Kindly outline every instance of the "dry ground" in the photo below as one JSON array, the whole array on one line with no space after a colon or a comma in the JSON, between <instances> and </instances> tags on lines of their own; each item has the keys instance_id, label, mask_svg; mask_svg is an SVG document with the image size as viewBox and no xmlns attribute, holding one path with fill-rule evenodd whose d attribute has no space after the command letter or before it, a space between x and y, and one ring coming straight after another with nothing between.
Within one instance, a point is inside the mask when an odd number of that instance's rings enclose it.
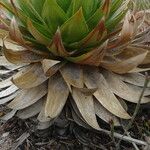
<instances>
[{"instance_id":1,"label":"dry ground","mask_svg":"<svg viewBox=\"0 0 150 150\"><path fill-rule=\"evenodd\" d=\"M14 118L6 122L1 122L0 127L0 150L16 150L14 149L21 150L81 150L117 150L117 144L119 139L114 137L114 131L123 135L124 132L123 127L127 126L127 122L122 122L122 127L121 127L113 128L112 124L111 127L100 120L98 120L101 126L106 129L112 131L110 135L104 133L91 130L83 129L85 128L79 126L73 122L68 118L67 124L65 128L61 127L56 124L46 130L42 131L38 131L36 128L37 121L33 118L29 120L21 120L17 118ZM139 111L134 123L129 131L130 137L137 139L142 142L143 141L150 143L150 104L146 104L148 105L143 105ZM120 150L150 150L150 147L144 146L141 144L135 144L127 140L120 143ZM133 112L135 105L130 104L129 107L130 113L134 113ZM1 107L0 112L4 111L5 107Z\"/></svg>"}]
</instances>

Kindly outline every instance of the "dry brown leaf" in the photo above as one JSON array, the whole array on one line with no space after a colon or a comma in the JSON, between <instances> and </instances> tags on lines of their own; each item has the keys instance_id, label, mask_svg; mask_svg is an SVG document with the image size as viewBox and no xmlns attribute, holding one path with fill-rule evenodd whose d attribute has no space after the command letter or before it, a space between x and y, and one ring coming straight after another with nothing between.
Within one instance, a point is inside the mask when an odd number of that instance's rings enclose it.
<instances>
[{"instance_id":1,"label":"dry brown leaf","mask_svg":"<svg viewBox=\"0 0 150 150\"><path fill-rule=\"evenodd\" d=\"M71 111L73 119L78 125L88 129L89 128L91 127L87 125L89 124L85 123L85 121L84 121L76 114L74 110Z\"/></svg>"},{"instance_id":2,"label":"dry brown leaf","mask_svg":"<svg viewBox=\"0 0 150 150\"><path fill-rule=\"evenodd\" d=\"M94 106L96 115L104 121L108 123L111 123L112 120L115 126L120 126L120 124L118 118L116 117L104 108L98 101L94 99Z\"/></svg>"},{"instance_id":3,"label":"dry brown leaf","mask_svg":"<svg viewBox=\"0 0 150 150\"><path fill-rule=\"evenodd\" d=\"M45 113L46 97L44 97L44 102L40 112L38 115L37 120L42 123L51 121L52 119L46 116Z\"/></svg>"},{"instance_id":4,"label":"dry brown leaf","mask_svg":"<svg viewBox=\"0 0 150 150\"><path fill-rule=\"evenodd\" d=\"M0 81L0 89L7 88L5 87L9 87L14 83L11 82L11 78L8 78L8 79Z\"/></svg>"},{"instance_id":5,"label":"dry brown leaf","mask_svg":"<svg viewBox=\"0 0 150 150\"><path fill-rule=\"evenodd\" d=\"M3 51L6 59L10 62L14 64L21 65L19 64L28 63L39 62L45 57L43 57L32 52L28 50L20 50L12 49L12 48L10 49L6 48L5 43L4 43L3 47Z\"/></svg>"},{"instance_id":6,"label":"dry brown leaf","mask_svg":"<svg viewBox=\"0 0 150 150\"><path fill-rule=\"evenodd\" d=\"M112 59L109 60L107 59L102 62L102 66L107 69L117 73L122 74L127 73L135 68L142 63L146 56L148 52L147 51L143 49L139 49L132 47L127 47L129 48L125 49L122 53L117 56L118 58L113 59L111 60Z\"/></svg>"},{"instance_id":7,"label":"dry brown leaf","mask_svg":"<svg viewBox=\"0 0 150 150\"><path fill-rule=\"evenodd\" d=\"M21 65L17 66L7 61L8 60L4 57L6 56L0 56L0 65L5 67L9 69L9 68L12 69L16 68L16 67L20 68L18 67L22 67L22 65L20 66Z\"/></svg>"},{"instance_id":8,"label":"dry brown leaf","mask_svg":"<svg viewBox=\"0 0 150 150\"><path fill-rule=\"evenodd\" d=\"M146 56L146 57L142 63L143 64L150 64L150 50L147 55Z\"/></svg>"},{"instance_id":9,"label":"dry brown leaf","mask_svg":"<svg viewBox=\"0 0 150 150\"><path fill-rule=\"evenodd\" d=\"M138 67L134 68L134 69L129 71L129 73L134 73L145 72L150 70L150 68L143 68Z\"/></svg>"},{"instance_id":10,"label":"dry brown leaf","mask_svg":"<svg viewBox=\"0 0 150 150\"><path fill-rule=\"evenodd\" d=\"M2 117L0 119L6 121L7 121L13 117L14 117L15 113L16 115L17 110L13 110L11 111Z\"/></svg>"},{"instance_id":11,"label":"dry brown leaf","mask_svg":"<svg viewBox=\"0 0 150 150\"><path fill-rule=\"evenodd\" d=\"M6 89L1 91L0 94L0 98L2 98L10 95L17 91L19 89L14 85L9 86L11 87L6 88Z\"/></svg>"},{"instance_id":12,"label":"dry brown leaf","mask_svg":"<svg viewBox=\"0 0 150 150\"><path fill-rule=\"evenodd\" d=\"M63 67L65 64L65 62L56 61L56 60L45 59L42 61L42 65L45 75L49 77L50 77L55 74L55 73L59 71L59 69Z\"/></svg>"},{"instance_id":13,"label":"dry brown leaf","mask_svg":"<svg viewBox=\"0 0 150 150\"><path fill-rule=\"evenodd\" d=\"M21 89L27 89L35 87L41 84L48 79L45 75L41 64L39 63L34 63L36 64L32 64L27 67L28 68L23 69L15 75L13 76L12 81L15 85Z\"/></svg>"},{"instance_id":14,"label":"dry brown leaf","mask_svg":"<svg viewBox=\"0 0 150 150\"><path fill-rule=\"evenodd\" d=\"M11 70L0 70L0 74L5 75L9 74L13 71Z\"/></svg>"},{"instance_id":15,"label":"dry brown leaf","mask_svg":"<svg viewBox=\"0 0 150 150\"><path fill-rule=\"evenodd\" d=\"M0 98L0 105L4 104L10 101L16 97L17 93L17 92L14 93L6 97L2 98Z\"/></svg>"},{"instance_id":16,"label":"dry brown leaf","mask_svg":"<svg viewBox=\"0 0 150 150\"><path fill-rule=\"evenodd\" d=\"M88 88L78 88L81 92L88 96L89 95L93 95L97 90L97 88L90 88L92 89Z\"/></svg>"},{"instance_id":17,"label":"dry brown leaf","mask_svg":"<svg viewBox=\"0 0 150 150\"><path fill-rule=\"evenodd\" d=\"M128 12L125 17L125 18L122 29L121 34L117 41L113 43L110 45L109 45L108 49L111 49L119 46L129 42L131 41L134 35L135 31L135 27L136 21L133 15L129 12Z\"/></svg>"},{"instance_id":18,"label":"dry brown leaf","mask_svg":"<svg viewBox=\"0 0 150 150\"><path fill-rule=\"evenodd\" d=\"M94 94L94 95L99 102L109 111L113 114L121 118L127 119L131 118L130 117L126 111L124 109L120 103L111 90L107 82L107 81L99 71L97 68L92 68L88 67L85 72L84 77L85 75L85 83L88 88L98 88L98 89Z\"/></svg>"},{"instance_id":19,"label":"dry brown leaf","mask_svg":"<svg viewBox=\"0 0 150 150\"><path fill-rule=\"evenodd\" d=\"M25 90L22 90L19 92L18 93L14 100L7 105L9 108L17 110L23 109L27 107L28 107L33 104L39 100L47 94L47 87L46 83L43 83L43 84L33 88Z\"/></svg>"},{"instance_id":20,"label":"dry brown leaf","mask_svg":"<svg viewBox=\"0 0 150 150\"><path fill-rule=\"evenodd\" d=\"M82 116L75 102L72 97L70 97L70 101L71 103L72 109L75 113L82 121L83 122L86 124L86 122L84 118Z\"/></svg>"},{"instance_id":21,"label":"dry brown leaf","mask_svg":"<svg viewBox=\"0 0 150 150\"><path fill-rule=\"evenodd\" d=\"M95 111L94 110L94 106L93 99L92 95L88 95L90 96L84 95L86 94L80 91L79 90L79 89L73 87L73 91L72 95L75 102L81 114L84 119L89 125L95 129L100 130L100 128L96 119Z\"/></svg>"},{"instance_id":22,"label":"dry brown leaf","mask_svg":"<svg viewBox=\"0 0 150 150\"><path fill-rule=\"evenodd\" d=\"M32 105L24 109L18 111L16 115L18 117L22 119L27 119L36 115L41 111L43 103L43 99L40 100L36 102Z\"/></svg>"},{"instance_id":23,"label":"dry brown leaf","mask_svg":"<svg viewBox=\"0 0 150 150\"><path fill-rule=\"evenodd\" d=\"M113 92L113 93L126 100L134 103L138 103L139 99L140 96L143 88L131 85L122 81L118 76L111 72L105 71L105 72L103 71L105 77L109 85L109 87ZM145 103L150 102L150 98L146 97L143 97L141 103ZM145 94L146 96L148 92L149 94L150 92L149 88L147 92L145 92Z\"/></svg>"},{"instance_id":24,"label":"dry brown leaf","mask_svg":"<svg viewBox=\"0 0 150 150\"><path fill-rule=\"evenodd\" d=\"M14 16L11 20L11 22L9 30L9 34L12 40L15 40L13 41L17 42L21 44L25 44L24 41L23 36L22 38L22 33L20 31L16 20Z\"/></svg>"},{"instance_id":25,"label":"dry brown leaf","mask_svg":"<svg viewBox=\"0 0 150 150\"><path fill-rule=\"evenodd\" d=\"M67 84L74 86L74 87L83 88L83 71L81 66L74 64L68 63L70 64L67 64L63 67L60 69L60 71L63 77Z\"/></svg>"},{"instance_id":26,"label":"dry brown leaf","mask_svg":"<svg viewBox=\"0 0 150 150\"><path fill-rule=\"evenodd\" d=\"M46 103L45 110L45 114L46 116L51 118L52 119L58 116L61 112L67 100L69 94L69 90L66 83L65 82L62 77L58 72L57 74L56 74L49 79L48 86L48 93Z\"/></svg>"},{"instance_id":27,"label":"dry brown leaf","mask_svg":"<svg viewBox=\"0 0 150 150\"><path fill-rule=\"evenodd\" d=\"M129 74L122 75L118 75L118 79L119 78L125 82L138 86L143 87L144 86L145 78L146 78L143 74L139 73L127 73ZM150 83L148 83L147 87L150 87Z\"/></svg>"}]
</instances>

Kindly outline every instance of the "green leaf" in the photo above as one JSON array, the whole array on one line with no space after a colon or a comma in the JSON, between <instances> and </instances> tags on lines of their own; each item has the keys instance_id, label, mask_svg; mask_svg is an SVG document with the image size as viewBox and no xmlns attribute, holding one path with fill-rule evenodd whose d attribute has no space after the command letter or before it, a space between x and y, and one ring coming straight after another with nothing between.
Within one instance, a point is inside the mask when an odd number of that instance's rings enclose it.
<instances>
[{"instance_id":1,"label":"green leaf","mask_svg":"<svg viewBox=\"0 0 150 150\"><path fill-rule=\"evenodd\" d=\"M128 5L130 1L131 0L127 0L125 1L124 1L123 5L120 7L119 8L107 21L106 24L107 29L110 31L112 31L120 21L122 21L123 18L128 10Z\"/></svg>"},{"instance_id":2,"label":"green leaf","mask_svg":"<svg viewBox=\"0 0 150 150\"><path fill-rule=\"evenodd\" d=\"M71 3L71 0L62 0L64 1L60 0L56 0L59 6L60 6L66 13Z\"/></svg>"},{"instance_id":3,"label":"green leaf","mask_svg":"<svg viewBox=\"0 0 150 150\"><path fill-rule=\"evenodd\" d=\"M105 37L107 33L105 25L105 18L102 18L99 22L97 26L95 26L95 28L83 39L79 42L79 45L83 47L88 47L96 45L97 43L101 43L100 42L104 37L104 35Z\"/></svg>"},{"instance_id":4,"label":"green leaf","mask_svg":"<svg viewBox=\"0 0 150 150\"><path fill-rule=\"evenodd\" d=\"M111 1L113 0L105 0L102 6L102 11L107 19L108 15L109 16L111 5Z\"/></svg>"},{"instance_id":5,"label":"green leaf","mask_svg":"<svg viewBox=\"0 0 150 150\"><path fill-rule=\"evenodd\" d=\"M68 12L69 16L70 16L74 15L82 6L84 16L86 20L97 10L97 6L99 5L99 0L85 0L87 1L79 0L73 0L71 4Z\"/></svg>"},{"instance_id":6,"label":"green leaf","mask_svg":"<svg viewBox=\"0 0 150 150\"><path fill-rule=\"evenodd\" d=\"M83 12L86 19L87 19L97 10L98 0L85 0L87 1L82 1L83 5L82 3L83 8Z\"/></svg>"},{"instance_id":7,"label":"green leaf","mask_svg":"<svg viewBox=\"0 0 150 150\"><path fill-rule=\"evenodd\" d=\"M61 29L62 37L63 40L68 43L72 43L80 40L85 37L85 36L89 31L89 30L84 17L83 14L82 8L80 8L73 16L62 25L60 29Z\"/></svg>"},{"instance_id":8,"label":"green leaf","mask_svg":"<svg viewBox=\"0 0 150 150\"><path fill-rule=\"evenodd\" d=\"M63 44L61 36L60 30L58 27L58 29L53 37L52 41L48 47L47 47L49 50L50 51L56 56L65 57L69 55L69 54L66 50Z\"/></svg>"},{"instance_id":9,"label":"green leaf","mask_svg":"<svg viewBox=\"0 0 150 150\"><path fill-rule=\"evenodd\" d=\"M14 14L14 11L11 5L9 5L11 4L6 1L0 1L0 6L2 6L4 8L10 13ZM8 15L8 14L7 13L7 15Z\"/></svg>"},{"instance_id":10,"label":"green leaf","mask_svg":"<svg viewBox=\"0 0 150 150\"><path fill-rule=\"evenodd\" d=\"M44 35L43 33L48 33L48 31L41 25L37 23L32 21L29 19L27 21L27 25L30 32L36 40L42 44L47 45L51 42L50 38L50 34L49 37Z\"/></svg>"},{"instance_id":11,"label":"green leaf","mask_svg":"<svg viewBox=\"0 0 150 150\"><path fill-rule=\"evenodd\" d=\"M103 17L99 22L97 26L95 26L95 27L92 31L88 33L86 37L84 37L81 41L70 44L69 46L74 48L77 49L81 47L83 48L77 51L79 52L81 51L81 52L85 51L82 49L86 48L93 47L100 43L105 36L107 35L107 31L105 25L105 18Z\"/></svg>"},{"instance_id":12,"label":"green leaf","mask_svg":"<svg viewBox=\"0 0 150 150\"><path fill-rule=\"evenodd\" d=\"M42 10L41 8L43 7L45 0L38 0L38 3L37 0L30 0L33 6L38 13L41 14Z\"/></svg>"},{"instance_id":13,"label":"green leaf","mask_svg":"<svg viewBox=\"0 0 150 150\"><path fill-rule=\"evenodd\" d=\"M83 80L83 71L81 66L76 64L70 63L67 64L60 69L60 71L64 79L67 84L67 85L71 85L71 86L79 88L83 88L84 87Z\"/></svg>"},{"instance_id":14,"label":"green leaf","mask_svg":"<svg viewBox=\"0 0 150 150\"><path fill-rule=\"evenodd\" d=\"M34 8L30 1L28 0L17 0L17 2L19 5L24 15L28 17L29 18L30 18L35 21L38 22L44 23L43 19L42 18Z\"/></svg>"},{"instance_id":15,"label":"green leaf","mask_svg":"<svg viewBox=\"0 0 150 150\"><path fill-rule=\"evenodd\" d=\"M13 14L15 17L16 15L16 19L17 17L20 19L18 19L18 23L21 23L19 21L21 21L21 22L25 27L26 23L26 18L27 18L22 11L22 10L19 9L21 8L17 8L17 12L15 9L16 9L16 5L14 9L14 5L12 5L6 1L4 2L0 2L0 6L3 6L1 7L7 9L5 11L7 15L8 18L11 18Z\"/></svg>"},{"instance_id":16,"label":"green leaf","mask_svg":"<svg viewBox=\"0 0 150 150\"><path fill-rule=\"evenodd\" d=\"M74 15L82 6L82 0L72 0L72 14L70 15Z\"/></svg>"},{"instance_id":17,"label":"green leaf","mask_svg":"<svg viewBox=\"0 0 150 150\"><path fill-rule=\"evenodd\" d=\"M78 89L73 87L73 93L72 95L76 105L77 105L77 107L82 116L88 125L89 125L95 129L100 130L100 128L96 119L95 111L94 108L94 104L92 95L85 95L87 94L83 92Z\"/></svg>"},{"instance_id":18,"label":"green leaf","mask_svg":"<svg viewBox=\"0 0 150 150\"><path fill-rule=\"evenodd\" d=\"M110 16L112 16L119 8L122 4L124 0L113 0L110 12Z\"/></svg>"},{"instance_id":19,"label":"green leaf","mask_svg":"<svg viewBox=\"0 0 150 150\"><path fill-rule=\"evenodd\" d=\"M46 0L43 7L42 16L43 17L45 21L48 25L49 26L51 31L53 32L51 33L55 33L58 27L59 26L60 26L67 20L67 16L61 7L57 4L56 0Z\"/></svg>"},{"instance_id":20,"label":"green leaf","mask_svg":"<svg viewBox=\"0 0 150 150\"><path fill-rule=\"evenodd\" d=\"M106 48L108 41L104 42L106 43L102 43L104 44L99 47L94 49L93 49L90 51L86 53L76 57L71 57L65 58L68 60L75 63L82 64L90 65L99 66L102 61L106 51Z\"/></svg>"},{"instance_id":21,"label":"green leaf","mask_svg":"<svg viewBox=\"0 0 150 150\"><path fill-rule=\"evenodd\" d=\"M90 29L91 30L97 25L100 20L100 18L101 20L104 15L102 11L102 7L100 6L96 11L87 21L88 26Z\"/></svg>"}]
</instances>

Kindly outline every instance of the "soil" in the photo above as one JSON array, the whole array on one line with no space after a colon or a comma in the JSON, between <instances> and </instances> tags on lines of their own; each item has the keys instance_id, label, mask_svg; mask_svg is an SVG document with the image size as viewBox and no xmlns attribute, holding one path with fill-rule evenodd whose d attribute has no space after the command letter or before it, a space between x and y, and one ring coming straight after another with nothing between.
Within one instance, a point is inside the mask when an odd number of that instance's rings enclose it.
<instances>
[{"instance_id":1,"label":"soil","mask_svg":"<svg viewBox=\"0 0 150 150\"><path fill-rule=\"evenodd\" d=\"M105 124L102 120L98 120L101 127L112 131L112 135L108 135L102 132L98 132L92 129L86 129L78 125L74 122L68 119L67 126L61 127L56 124L45 130L37 130L36 127L37 123L35 117L27 120L21 120L17 118L13 118L6 122L1 122L0 127L0 150L57 150L117 150L118 147L117 144L119 140L112 136L114 131L123 135L124 131L123 126L126 126L127 122L122 121L122 126L123 127L112 128L112 125ZM150 142L150 104L145 104L147 105L142 105L137 117L129 131L131 137L138 139L142 141ZM131 143L127 141L122 141L120 144L119 150L135 150L136 146ZM150 150L147 146L137 145L139 150ZM131 104L128 104L130 112L131 114L134 109L135 105Z\"/></svg>"}]
</instances>

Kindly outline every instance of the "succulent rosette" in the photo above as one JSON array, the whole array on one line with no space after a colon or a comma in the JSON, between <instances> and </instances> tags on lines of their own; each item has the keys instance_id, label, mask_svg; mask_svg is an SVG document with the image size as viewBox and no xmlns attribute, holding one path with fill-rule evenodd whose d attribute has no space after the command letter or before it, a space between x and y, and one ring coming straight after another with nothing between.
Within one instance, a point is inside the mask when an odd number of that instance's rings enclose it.
<instances>
[{"instance_id":1,"label":"succulent rosette","mask_svg":"<svg viewBox=\"0 0 150 150\"><path fill-rule=\"evenodd\" d=\"M19 0L13 1L1 0L0 5L4 13L5 17L1 16L1 30L9 35L2 40L4 56L1 56L1 65L5 66L9 68L13 63L14 68L19 70L10 77L0 82L0 104L6 103L8 108L13 110L7 114L3 118L9 118L15 115L20 118L25 119L36 116L39 122L48 126L60 115L67 101L70 107L70 112L75 122L81 125L86 124L96 129L100 129L97 119L97 116L106 122L113 120L115 125L119 125L119 118L126 119L130 119L131 116L128 114L125 101L137 103L144 85L145 77L141 72L150 70L150 49L146 40L146 36L150 31L148 26L143 32L139 32L139 27L141 23L138 18L139 14L135 12L131 12L128 7L130 0L37 0ZM146 103L150 102L150 83L147 88L142 99L142 103Z\"/></svg>"}]
</instances>

